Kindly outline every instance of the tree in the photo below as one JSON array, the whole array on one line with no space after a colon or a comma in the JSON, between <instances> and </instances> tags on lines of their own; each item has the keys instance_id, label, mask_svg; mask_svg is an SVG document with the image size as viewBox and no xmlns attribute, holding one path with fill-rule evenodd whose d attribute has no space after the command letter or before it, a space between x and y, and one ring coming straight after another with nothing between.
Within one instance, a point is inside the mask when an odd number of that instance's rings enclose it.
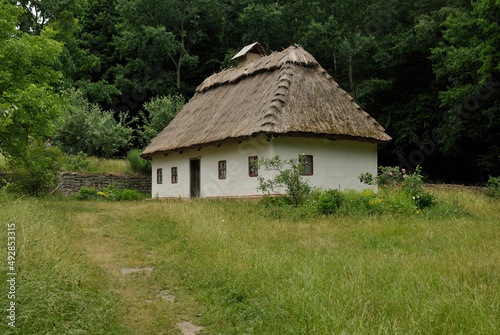
<instances>
[{"instance_id":1,"label":"tree","mask_svg":"<svg viewBox=\"0 0 500 335\"><path fill-rule=\"evenodd\" d=\"M29 139L43 141L52 134L54 123L64 106L64 102L56 92L55 87L61 82L62 76L61 72L55 70L58 64L58 59L63 46L52 38L54 33L45 27L38 36L33 36L16 29L23 10L2 0L0 4L0 110L2 114L2 124L0 128L0 149L3 154L12 157L18 157L24 155L29 145Z\"/></svg>"},{"instance_id":2,"label":"tree","mask_svg":"<svg viewBox=\"0 0 500 335\"><path fill-rule=\"evenodd\" d=\"M117 7L123 22L119 26L120 33L116 38L116 43L122 59L126 60L125 65L118 67L116 81L119 88L123 91L127 91L148 89L154 94L174 93L182 89L182 70L196 65L199 59L191 51L192 46L202 37L203 33L198 27L197 21L202 7L206 1L200 0L176 0L158 1L136 0L130 1L120 0Z\"/></svg>"},{"instance_id":3,"label":"tree","mask_svg":"<svg viewBox=\"0 0 500 335\"><path fill-rule=\"evenodd\" d=\"M110 157L121 150L127 149L132 139L132 134L133 130L129 127L129 123L133 121L126 122L127 114L119 113L117 122L112 111L104 110L96 104L91 104L83 95L81 91L71 90L65 94L71 105L58 123L53 137L55 145L61 148L65 153L74 154L81 152L91 155L96 155L102 157Z\"/></svg>"},{"instance_id":4,"label":"tree","mask_svg":"<svg viewBox=\"0 0 500 335\"><path fill-rule=\"evenodd\" d=\"M500 175L500 118L500 27L497 20L500 15L500 2L493 0L477 0L471 2L472 10L466 7L455 8L448 16L444 24L443 41L436 47L432 49L432 59L434 63L434 72L441 85L439 96L442 107L446 109L441 127L443 135L440 139L443 144L443 150L450 155L456 155L460 153L461 157L480 166L482 171L482 176L485 180L488 174Z\"/></svg>"},{"instance_id":5,"label":"tree","mask_svg":"<svg viewBox=\"0 0 500 335\"><path fill-rule=\"evenodd\" d=\"M180 111L184 105L184 98L179 95L174 95L172 96L156 97L144 105L144 111L140 111L140 117L143 123L142 127L138 131L141 145L145 146L160 132L167 126Z\"/></svg>"}]
</instances>

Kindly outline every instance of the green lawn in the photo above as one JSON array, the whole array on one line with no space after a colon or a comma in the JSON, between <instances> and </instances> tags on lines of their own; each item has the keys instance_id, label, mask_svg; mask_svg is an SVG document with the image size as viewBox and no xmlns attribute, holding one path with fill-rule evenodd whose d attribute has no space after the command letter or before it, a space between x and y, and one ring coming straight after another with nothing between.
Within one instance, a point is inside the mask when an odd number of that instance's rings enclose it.
<instances>
[{"instance_id":1,"label":"green lawn","mask_svg":"<svg viewBox=\"0 0 500 335\"><path fill-rule=\"evenodd\" d=\"M200 334L499 334L500 330L500 206L499 200L463 190L432 190L440 201L463 205L467 212L432 212L407 215L358 215L324 216L270 215L263 207L251 202L211 201L82 202L71 200L12 199L0 191L0 216L3 221L0 248L6 249L7 223L15 223L17 235L16 330L10 330L4 316L0 331L9 334L182 334L175 324L186 320L204 327ZM7 265L3 262L0 277L1 285L0 304L3 310L8 306ZM153 272L123 274L121 268L153 268Z\"/></svg>"}]
</instances>

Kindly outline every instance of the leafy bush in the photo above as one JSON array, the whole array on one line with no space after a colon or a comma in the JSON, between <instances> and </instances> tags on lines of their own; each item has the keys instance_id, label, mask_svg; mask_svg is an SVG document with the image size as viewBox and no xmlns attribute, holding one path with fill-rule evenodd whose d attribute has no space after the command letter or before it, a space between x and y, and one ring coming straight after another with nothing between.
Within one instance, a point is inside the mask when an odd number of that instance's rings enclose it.
<instances>
[{"instance_id":1,"label":"leafy bush","mask_svg":"<svg viewBox=\"0 0 500 335\"><path fill-rule=\"evenodd\" d=\"M436 200L434 196L428 192L422 192L422 193L414 197L415 203L418 208L423 209L425 208L434 206L436 204Z\"/></svg>"},{"instance_id":2,"label":"leafy bush","mask_svg":"<svg viewBox=\"0 0 500 335\"><path fill-rule=\"evenodd\" d=\"M400 169L397 167L379 167L379 174L375 177L369 173L361 174L359 177L360 181L369 185L379 184L378 185L381 191L387 197L391 196L397 198L402 191L413 198L415 205L419 208L424 208L432 206L435 204L435 198L424 189L423 177L421 174L421 168L417 166L414 173L408 174L405 169Z\"/></svg>"},{"instance_id":3,"label":"leafy bush","mask_svg":"<svg viewBox=\"0 0 500 335\"><path fill-rule=\"evenodd\" d=\"M488 179L487 186L486 191L485 191L488 196L495 197L500 197L500 177L495 177L489 176L489 181Z\"/></svg>"},{"instance_id":4,"label":"leafy bush","mask_svg":"<svg viewBox=\"0 0 500 335\"><path fill-rule=\"evenodd\" d=\"M338 210L341 206L344 198L341 192L337 190L328 190L320 195L317 201L317 209L319 213L324 214L332 214Z\"/></svg>"},{"instance_id":5,"label":"leafy bush","mask_svg":"<svg viewBox=\"0 0 500 335\"><path fill-rule=\"evenodd\" d=\"M146 197L143 194L137 191L128 189L126 189L121 191L117 200L130 201L137 201L142 200Z\"/></svg>"},{"instance_id":6,"label":"leafy bush","mask_svg":"<svg viewBox=\"0 0 500 335\"><path fill-rule=\"evenodd\" d=\"M68 171L83 172L87 171L91 164L90 160L89 160L87 155L82 152L80 152L76 155L67 155L66 158L66 168Z\"/></svg>"},{"instance_id":7,"label":"leafy bush","mask_svg":"<svg viewBox=\"0 0 500 335\"><path fill-rule=\"evenodd\" d=\"M14 179L14 188L21 192L36 196L48 190L55 187L56 177L61 170L63 159L63 155L59 149L52 147L48 147L45 143L41 142L33 141L24 155L20 157L12 157L9 161L9 166L13 173Z\"/></svg>"},{"instance_id":8,"label":"leafy bush","mask_svg":"<svg viewBox=\"0 0 500 335\"><path fill-rule=\"evenodd\" d=\"M411 213L416 212L416 207L415 202L412 197L408 193L403 191L403 192L394 193L390 193L386 195L382 194L381 197L383 200L386 212L403 214L406 213Z\"/></svg>"},{"instance_id":9,"label":"leafy bush","mask_svg":"<svg viewBox=\"0 0 500 335\"><path fill-rule=\"evenodd\" d=\"M276 191L277 189L284 188L287 195L295 207L304 201L305 196L311 192L311 187L308 180L304 179L301 174L304 168L302 163L300 163L298 159L291 159L287 161L282 161L278 154L272 158L268 159L263 159L258 162L259 167L263 166L268 171L276 171L279 173L273 178L265 181L263 177L259 177L259 185L257 189L269 195L272 191ZM289 168L285 168L288 164Z\"/></svg>"},{"instance_id":10,"label":"leafy bush","mask_svg":"<svg viewBox=\"0 0 500 335\"><path fill-rule=\"evenodd\" d=\"M77 200L94 200L99 198L98 192L100 192L97 190L92 188L82 187L75 196Z\"/></svg>"},{"instance_id":11,"label":"leafy bush","mask_svg":"<svg viewBox=\"0 0 500 335\"><path fill-rule=\"evenodd\" d=\"M132 128L129 126L132 121L126 122L127 114L119 113L117 122L113 111L103 110L96 104L91 104L88 100L83 97L81 92L75 90L67 91L65 96L70 102L70 107L57 125L53 135L54 143L66 153L71 154L75 154L82 152L92 155L98 155L104 157L109 157L113 155L117 152L128 147L132 137Z\"/></svg>"},{"instance_id":12,"label":"leafy bush","mask_svg":"<svg viewBox=\"0 0 500 335\"><path fill-rule=\"evenodd\" d=\"M134 172L147 174L151 173L151 161L145 160L144 159L140 157L141 150L135 149L130 151L129 151L127 155L127 160L130 166L130 169Z\"/></svg>"}]
</instances>

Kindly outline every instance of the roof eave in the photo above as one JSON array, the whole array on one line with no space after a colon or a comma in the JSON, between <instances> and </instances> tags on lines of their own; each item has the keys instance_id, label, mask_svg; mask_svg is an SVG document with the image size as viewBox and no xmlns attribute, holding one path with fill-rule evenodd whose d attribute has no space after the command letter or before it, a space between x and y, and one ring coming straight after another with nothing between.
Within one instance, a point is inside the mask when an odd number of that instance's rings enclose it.
<instances>
[{"instance_id":1,"label":"roof eave","mask_svg":"<svg viewBox=\"0 0 500 335\"><path fill-rule=\"evenodd\" d=\"M206 147L215 146L227 143L236 142L240 142L251 139L263 134L277 136L299 137L318 138L324 138L332 141L339 140L344 140L365 142L384 145L390 142L392 138L386 140L370 137L356 136L340 134L325 134L301 132L276 133L263 131L250 135L227 138L226 139L191 145L192 146L179 147L166 150L160 150L146 154L142 153L140 157L147 160L151 160L153 156L159 155L163 155L165 156L171 153L182 152L188 150L199 150Z\"/></svg>"}]
</instances>

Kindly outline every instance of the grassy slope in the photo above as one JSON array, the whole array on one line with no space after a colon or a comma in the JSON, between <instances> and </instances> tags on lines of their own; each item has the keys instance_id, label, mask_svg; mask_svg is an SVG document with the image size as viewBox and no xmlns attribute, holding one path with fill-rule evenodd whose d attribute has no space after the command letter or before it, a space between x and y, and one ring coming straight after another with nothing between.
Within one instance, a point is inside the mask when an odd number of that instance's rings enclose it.
<instances>
[{"instance_id":1,"label":"grassy slope","mask_svg":"<svg viewBox=\"0 0 500 335\"><path fill-rule=\"evenodd\" d=\"M500 202L470 192L434 191L441 200L464 204L470 215L457 215L450 213L404 216L364 216L318 217L301 220L290 217L272 218L251 203L202 201L125 203L22 200L1 204L0 216L4 222L16 222L20 236L18 243L20 274L18 281L19 298L18 325L25 333L77 333L77 329L92 334L176 334L175 322L186 320L205 326L205 334L493 334L499 333L500 289ZM120 267L154 267L153 273L121 274ZM0 305L7 306L6 294L1 294ZM3 283L6 270L1 269L0 279ZM159 292L175 302L159 298ZM7 245L3 232L0 246Z\"/></svg>"}]
</instances>

